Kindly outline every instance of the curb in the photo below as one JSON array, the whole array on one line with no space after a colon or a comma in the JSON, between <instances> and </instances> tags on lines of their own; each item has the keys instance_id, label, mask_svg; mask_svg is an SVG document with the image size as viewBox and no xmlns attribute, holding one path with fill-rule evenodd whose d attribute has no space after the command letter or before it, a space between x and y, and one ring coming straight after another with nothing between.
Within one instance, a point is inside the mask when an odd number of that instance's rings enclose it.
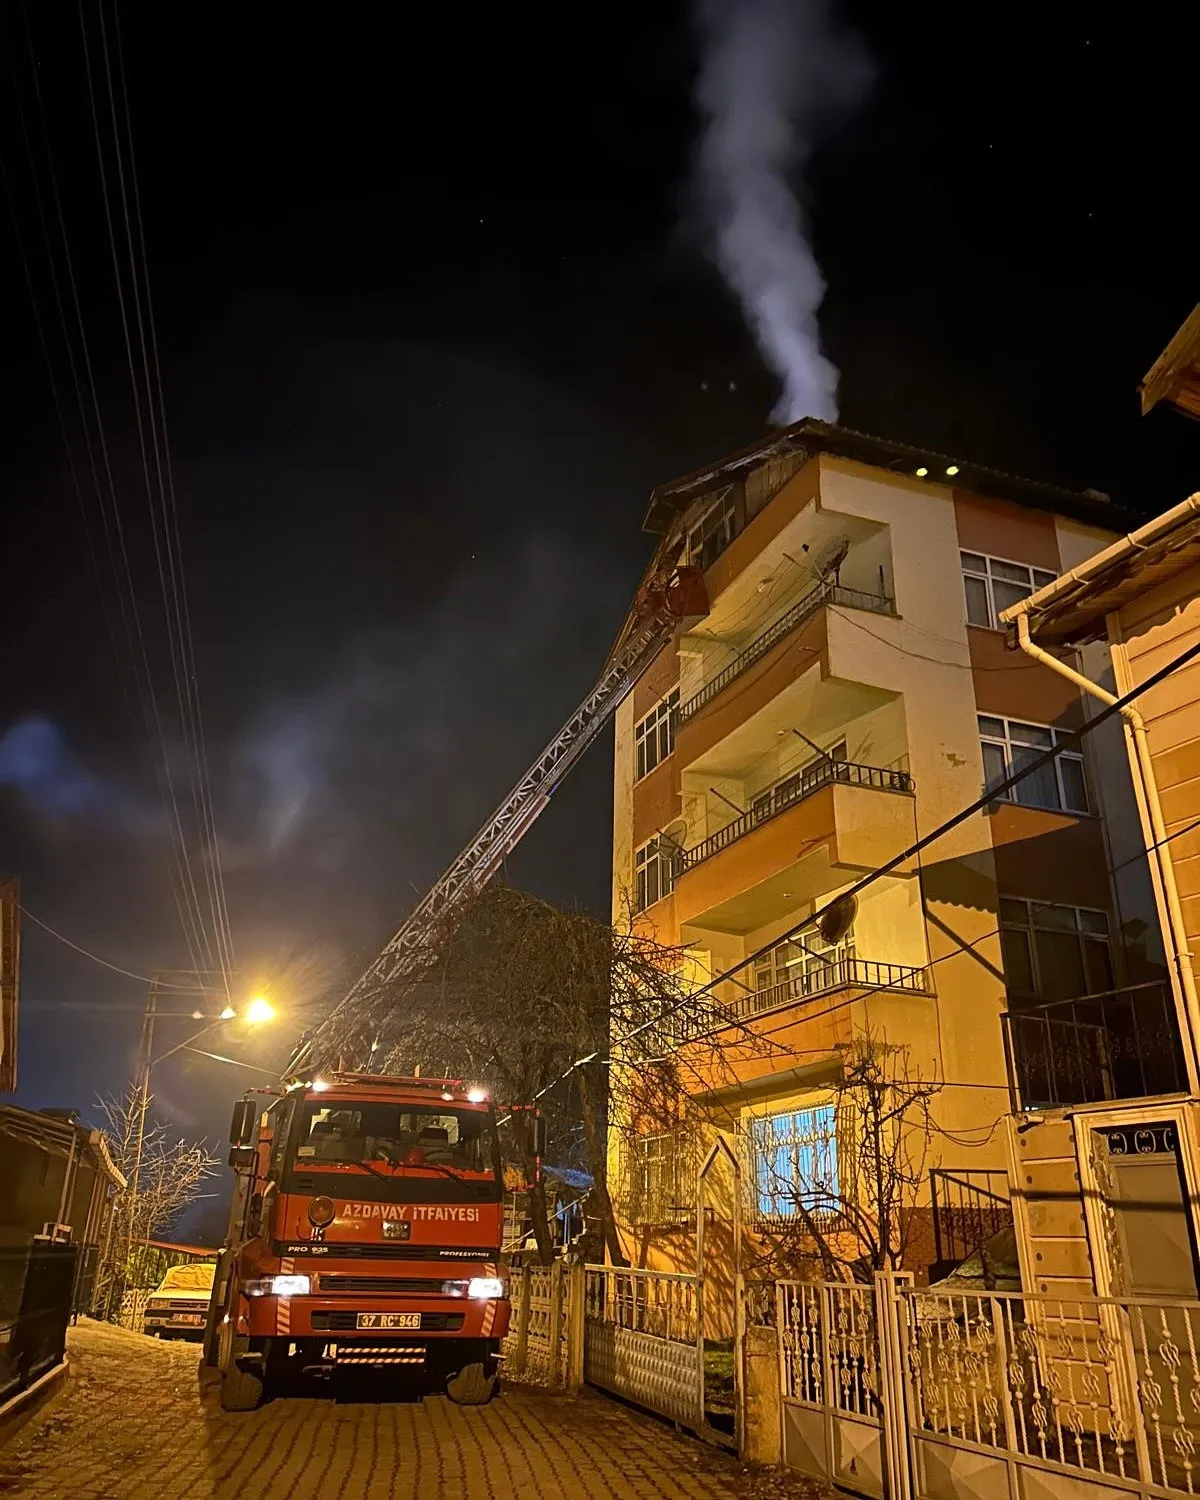
<instances>
[{"instance_id":1,"label":"curb","mask_svg":"<svg viewBox=\"0 0 1200 1500\"><path fill-rule=\"evenodd\" d=\"M0 1405L0 1449L4 1446L41 1406L51 1400L69 1372L69 1363L65 1355L61 1362L46 1372L31 1385Z\"/></svg>"}]
</instances>

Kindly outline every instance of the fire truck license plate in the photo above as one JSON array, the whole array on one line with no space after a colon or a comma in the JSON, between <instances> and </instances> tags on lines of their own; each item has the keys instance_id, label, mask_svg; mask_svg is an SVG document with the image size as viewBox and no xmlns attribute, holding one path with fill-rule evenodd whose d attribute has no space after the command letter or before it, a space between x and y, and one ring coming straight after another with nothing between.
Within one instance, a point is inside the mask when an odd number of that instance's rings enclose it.
<instances>
[{"instance_id":1,"label":"fire truck license plate","mask_svg":"<svg viewBox=\"0 0 1200 1500\"><path fill-rule=\"evenodd\" d=\"M420 1312L386 1313L377 1312L375 1313L358 1313L356 1323L357 1328L385 1330L392 1329L419 1329L421 1325L421 1316Z\"/></svg>"}]
</instances>

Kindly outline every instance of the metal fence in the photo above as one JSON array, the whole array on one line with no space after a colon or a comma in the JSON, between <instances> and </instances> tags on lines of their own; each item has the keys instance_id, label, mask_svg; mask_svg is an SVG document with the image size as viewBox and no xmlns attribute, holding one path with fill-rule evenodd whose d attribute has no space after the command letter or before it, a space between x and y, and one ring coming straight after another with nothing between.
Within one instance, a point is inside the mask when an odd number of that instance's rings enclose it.
<instances>
[{"instance_id":1,"label":"metal fence","mask_svg":"<svg viewBox=\"0 0 1200 1500\"><path fill-rule=\"evenodd\" d=\"M936 1168L929 1172L934 1242L934 1266L930 1273L933 1280L945 1274L981 1249L992 1238L1013 1223L1007 1173L997 1169L954 1169ZM989 1267L983 1267L986 1276Z\"/></svg>"},{"instance_id":2,"label":"metal fence","mask_svg":"<svg viewBox=\"0 0 1200 1500\"><path fill-rule=\"evenodd\" d=\"M0 1404L12 1398L62 1363L65 1354L66 1332L71 1313L77 1254L75 1245L36 1241L30 1245L0 1249Z\"/></svg>"},{"instance_id":3,"label":"metal fence","mask_svg":"<svg viewBox=\"0 0 1200 1500\"><path fill-rule=\"evenodd\" d=\"M720 672L680 706L677 721L683 725L716 697L734 680L768 654L775 645L826 604L844 605L881 614L894 613L894 601L890 598L844 587L837 583L827 582L815 587L781 616Z\"/></svg>"},{"instance_id":4,"label":"metal fence","mask_svg":"<svg viewBox=\"0 0 1200 1500\"><path fill-rule=\"evenodd\" d=\"M1200 1302L1141 1298L1063 1298L1045 1294L917 1289L901 1274L878 1274L872 1286L781 1282L776 1291L783 1459L791 1466L866 1495L903 1500L1013 1500L1017 1497L1060 1496L1067 1500L1135 1495L1147 1500L1200 1493Z\"/></svg>"},{"instance_id":5,"label":"metal fence","mask_svg":"<svg viewBox=\"0 0 1200 1500\"><path fill-rule=\"evenodd\" d=\"M782 1450L785 1461L791 1466L877 1497L884 1493L883 1465L881 1353L874 1286L828 1282L780 1282L776 1288L782 1405Z\"/></svg>"},{"instance_id":6,"label":"metal fence","mask_svg":"<svg viewBox=\"0 0 1200 1500\"><path fill-rule=\"evenodd\" d=\"M704 1420L704 1363L701 1282L698 1276L600 1266L587 1266L585 1280L584 1374L587 1382L613 1392L684 1425L699 1428Z\"/></svg>"},{"instance_id":7,"label":"metal fence","mask_svg":"<svg viewBox=\"0 0 1200 1500\"><path fill-rule=\"evenodd\" d=\"M1175 1092L1186 1087L1173 1004L1169 988L1158 982L1005 1012L1002 1018L1014 1109L1041 1108Z\"/></svg>"}]
</instances>

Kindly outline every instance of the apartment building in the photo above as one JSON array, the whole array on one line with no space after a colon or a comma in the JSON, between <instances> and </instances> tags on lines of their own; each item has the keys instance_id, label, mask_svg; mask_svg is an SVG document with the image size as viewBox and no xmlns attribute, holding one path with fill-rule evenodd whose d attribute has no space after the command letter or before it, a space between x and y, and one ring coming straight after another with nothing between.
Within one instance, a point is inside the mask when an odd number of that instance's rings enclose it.
<instances>
[{"instance_id":1,"label":"apartment building","mask_svg":"<svg viewBox=\"0 0 1200 1500\"><path fill-rule=\"evenodd\" d=\"M1141 846L1118 730L1099 731L914 854L911 848L1085 720L1081 691L1045 665L1007 649L1000 613L1109 544L1125 520L1103 495L1065 491L808 420L652 492L644 526L704 573L710 612L666 647L620 710L616 729L613 905L663 942L684 948L696 982L719 981L674 1037L702 1127L627 1119L614 1135L613 1168L634 1263L690 1268L696 1237L695 1166L720 1136L741 1162L743 1228L766 1233L831 1185L845 1197L855 1149L838 1088L847 1044L868 1034L916 1078L934 1084L928 1169L971 1183L975 1208L1007 1199L1009 1166L1004 1127L1016 1068L1035 1081L1051 1066L1045 1029L1013 1027L1011 1017L1064 998L1110 990L1154 962L1149 895L1127 856ZM927 1234L912 1241L915 1271L951 1256ZM822 931L801 924L878 871L852 901L838 903ZM933 1227L929 1178L916 1201Z\"/></svg>"}]
</instances>

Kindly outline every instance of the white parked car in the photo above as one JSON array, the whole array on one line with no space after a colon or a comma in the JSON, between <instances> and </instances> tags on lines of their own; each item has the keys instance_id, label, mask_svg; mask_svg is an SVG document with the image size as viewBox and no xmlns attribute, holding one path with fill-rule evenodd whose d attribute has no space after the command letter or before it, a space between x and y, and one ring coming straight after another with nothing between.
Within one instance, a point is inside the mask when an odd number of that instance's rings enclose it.
<instances>
[{"instance_id":1,"label":"white parked car","mask_svg":"<svg viewBox=\"0 0 1200 1500\"><path fill-rule=\"evenodd\" d=\"M190 1339L200 1341L203 1337L216 1268L215 1262L196 1262L174 1266L168 1269L161 1283L150 1296L144 1312L144 1332L152 1337Z\"/></svg>"}]
</instances>

